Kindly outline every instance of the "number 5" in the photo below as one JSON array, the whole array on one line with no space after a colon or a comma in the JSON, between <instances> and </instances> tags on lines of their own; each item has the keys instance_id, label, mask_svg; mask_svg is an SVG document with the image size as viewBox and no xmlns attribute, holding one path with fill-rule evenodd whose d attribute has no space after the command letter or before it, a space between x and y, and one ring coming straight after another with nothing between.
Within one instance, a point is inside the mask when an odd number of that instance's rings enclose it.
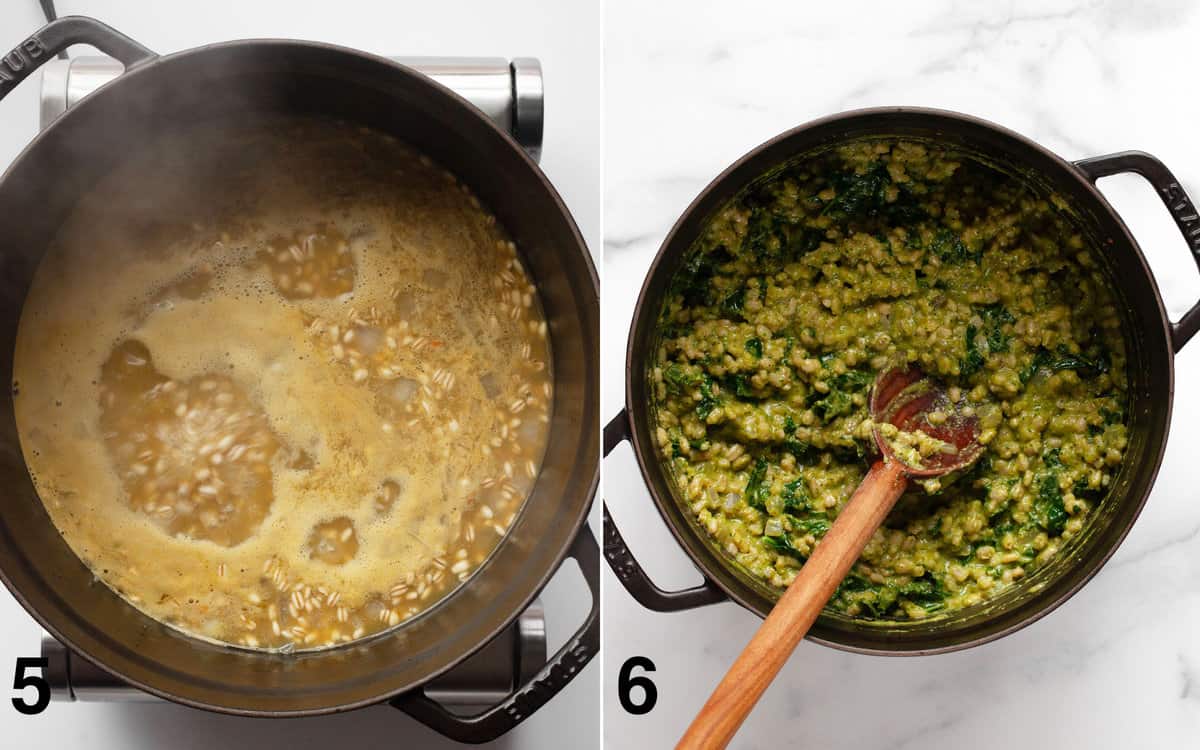
<instances>
[{"instance_id":1,"label":"number 5","mask_svg":"<svg viewBox=\"0 0 1200 750\"><path fill-rule=\"evenodd\" d=\"M13 696L12 702L15 709L19 712L26 715L33 715L38 714L45 710L49 703L51 697L49 684L43 676L26 674L26 670L33 668L45 669L48 664L48 659L44 657L17 657L13 688L18 691L31 686L37 690L37 698L32 704L27 702L20 696Z\"/></svg>"}]
</instances>

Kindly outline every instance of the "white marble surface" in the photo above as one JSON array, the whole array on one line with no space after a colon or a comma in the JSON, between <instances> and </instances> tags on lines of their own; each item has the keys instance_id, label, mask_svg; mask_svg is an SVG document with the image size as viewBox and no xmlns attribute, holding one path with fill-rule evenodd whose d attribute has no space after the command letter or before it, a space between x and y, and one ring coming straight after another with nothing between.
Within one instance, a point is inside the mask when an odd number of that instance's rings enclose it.
<instances>
[{"instance_id":1,"label":"white marble surface","mask_svg":"<svg viewBox=\"0 0 1200 750\"><path fill-rule=\"evenodd\" d=\"M157 51L166 52L215 41L253 37L291 37L339 43L381 54L537 56L544 64L547 121L542 166L566 200L593 251L600 247L601 191L601 12L599 3L514 0L499 5L451 1L419 4L345 0L333 3L221 0L58 0L60 14L79 13L98 17ZM215 715L168 705L100 704L52 704L42 715L30 718L17 714L4 698L0 703L0 748L93 748L100 750L323 748L459 748L394 709L375 708L335 717L291 720L254 720ZM572 747L590 748L599 746L600 666L593 663L548 706L491 747L559 749L568 737ZM37 131L37 80L29 80L0 104L0 169L6 166ZM15 657L37 655L40 629L4 588L0 587L0 674L8 685ZM544 592L552 647L564 642L581 618L587 601L576 571L562 571ZM43 23L36 0L1 0L0 5L0 47L6 51Z\"/></svg>"},{"instance_id":2,"label":"white marble surface","mask_svg":"<svg viewBox=\"0 0 1200 750\"><path fill-rule=\"evenodd\" d=\"M1200 155L1193 136L1200 109L1190 83L1200 61L1200 8L1189 2L1093 2L757 3L640 2L608 0L606 14L606 111L603 401L606 418L621 405L624 344L637 289L666 231L690 201L720 170L760 141L823 114L870 105L902 104L944 107L977 114L1029 135L1069 159L1138 147L1161 157L1196 197L1200 187ZM1178 391L1171 440L1156 488L1139 522L1110 564L1077 597L1034 626L993 644L953 655L900 659L850 655L807 643L800 647L733 743L736 748L1171 748L1196 747L1200 724L1200 505L1200 466L1190 455L1200 436L1200 346L1194 343L1177 358ZM606 746L669 747L760 621L731 603L669 616L642 609L605 571ZM604 465L606 499L633 550L665 588L695 584L699 579L654 512L625 446ZM1165 212L1147 185L1130 176L1102 182L1144 247L1174 317L1200 296L1200 277ZM649 655L657 664L658 707L643 717L626 716L616 701L615 676L620 663L633 654Z\"/></svg>"}]
</instances>

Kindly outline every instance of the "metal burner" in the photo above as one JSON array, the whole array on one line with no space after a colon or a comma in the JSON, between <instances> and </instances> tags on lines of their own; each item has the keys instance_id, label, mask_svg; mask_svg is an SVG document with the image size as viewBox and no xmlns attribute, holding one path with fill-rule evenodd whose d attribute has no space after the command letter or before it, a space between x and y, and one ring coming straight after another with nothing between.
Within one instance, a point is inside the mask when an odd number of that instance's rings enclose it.
<instances>
[{"instance_id":1,"label":"metal burner","mask_svg":"<svg viewBox=\"0 0 1200 750\"><path fill-rule=\"evenodd\" d=\"M546 662L547 654L544 611L540 602L535 600L510 627L454 669L425 685L424 692L431 699L465 713L497 704L531 679ZM47 633L42 640L41 655L48 660L43 675L51 687L51 700L60 702L161 701L157 697L129 685L66 647Z\"/></svg>"},{"instance_id":2,"label":"metal burner","mask_svg":"<svg viewBox=\"0 0 1200 750\"><path fill-rule=\"evenodd\" d=\"M540 62L534 58L392 57L392 60L421 72L466 99L507 132L536 160L540 157L543 135L543 82ZM81 56L47 62L42 69L40 127L44 128L67 109L87 95L120 75L125 70L119 61L107 56Z\"/></svg>"}]
</instances>

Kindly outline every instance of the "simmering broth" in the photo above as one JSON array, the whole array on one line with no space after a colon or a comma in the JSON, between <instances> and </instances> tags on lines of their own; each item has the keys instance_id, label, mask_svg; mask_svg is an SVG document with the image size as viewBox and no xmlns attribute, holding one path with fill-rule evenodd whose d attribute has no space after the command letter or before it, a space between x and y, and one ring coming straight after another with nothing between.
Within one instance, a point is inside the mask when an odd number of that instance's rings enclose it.
<instances>
[{"instance_id":1,"label":"simmering broth","mask_svg":"<svg viewBox=\"0 0 1200 750\"><path fill-rule=\"evenodd\" d=\"M148 615L194 635L250 648L307 649L349 642L397 625L438 601L480 566L510 528L537 476L546 441L552 392L547 324L513 243L468 190L431 161L384 134L313 119L250 120L238 125L197 124L189 133L153 143L106 178L74 210L42 264L25 305L16 348L14 393L23 451L42 500L63 538L100 579Z\"/></svg>"}]
</instances>

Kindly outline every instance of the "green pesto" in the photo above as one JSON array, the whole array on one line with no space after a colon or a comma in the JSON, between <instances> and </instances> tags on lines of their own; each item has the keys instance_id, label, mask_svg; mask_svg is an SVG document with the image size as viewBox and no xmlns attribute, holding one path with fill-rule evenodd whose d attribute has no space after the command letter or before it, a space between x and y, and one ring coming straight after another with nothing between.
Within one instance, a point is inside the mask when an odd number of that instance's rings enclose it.
<instances>
[{"instance_id":1,"label":"green pesto","mask_svg":"<svg viewBox=\"0 0 1200 750\"><path fill-rule=\"evenodd\" d=\"M978 161L912 140L868 140L800 160L757 184L717 213L677 274L663 309L651 376L657 439L680 501L734 562L776 589L788 585L865 474L875 452L865 403L876 373L890 363L909 361L944 383L955 400L965 399L980 418L984 454L972 469L952 481L923 483L905 494L828 605L847 615L880 620L916 619L977 604L1033 574L1084 528L1116 475L1126 446L1126 359L1119 307L1095 255L1056 202Z\"/></svg>"}]
</instances>

